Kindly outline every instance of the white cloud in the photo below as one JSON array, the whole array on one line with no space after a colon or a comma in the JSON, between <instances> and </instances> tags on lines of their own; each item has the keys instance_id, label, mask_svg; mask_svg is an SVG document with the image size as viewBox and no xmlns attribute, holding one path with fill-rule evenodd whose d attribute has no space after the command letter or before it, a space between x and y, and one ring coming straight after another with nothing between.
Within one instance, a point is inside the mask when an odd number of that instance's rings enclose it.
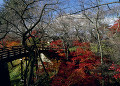
<instances>
[{"instance_id":1,"label":"white cloud","mask_svg":"<svg viewBox=\"0 0 120 86\"><path fill-rule=\"evenodd\" d=\"M106 17L103 21L102 19L103 23L105 23L111 25L115 24L113 23L119 18L113 17Z\"/></svg>"}]
</instances>

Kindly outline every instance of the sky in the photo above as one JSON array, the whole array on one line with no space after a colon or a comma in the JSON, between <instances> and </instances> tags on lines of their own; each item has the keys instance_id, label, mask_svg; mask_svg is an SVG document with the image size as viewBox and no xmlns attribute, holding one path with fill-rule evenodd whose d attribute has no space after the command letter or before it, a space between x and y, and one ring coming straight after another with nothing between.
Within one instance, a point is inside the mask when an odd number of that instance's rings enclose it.
<instances>
[{"instance_id":1,"label":"sky","mask_svg":"<svg viewBox=\"0 0 120 86\"><path fill-rule=\"evenodd\" d=\"M103 1L109 2L116 1L120 1L118 0L104 0ZM4 4L3 3L3 0L0 0L0 5ZM71 0L71 2L72 4L74 0Z\"/></svg>"},{"instance_id":2,"label":"sky","mask_svg":"<svg viewBox=\"0 0 120 86\"><path fill-rule=\"evenodd\" d=\"M75 10L77 7L76 1L78 0L68 0L69 1L67 7L70 6L71 6L71 10ZM111 2L118 1L120 0L101 0L104 1L106 3ZM0 6L4 3L3 0L0 0ZM62 6L65 7L67 6ZM63 0L59 0L61 1ZM67 2L67 0L65 1ZM68 7L68 9L69 9L69 8Z\"/></svg>"},{"instance_id":3,"label":"sky","mask_svg":"<svg viewBox=\"0 0 120 86\"><path fill-rule=\"evenodd\" d=\"M102 0L105 1L110 1L108 2L115 1L120 1L118 0ZM3 4L3 0L0 0L0 5ZM73 1L75 0L70 0Z\"/></svg>"},{"instance_id":4,"label":"sky","mask_svg":"<svg viewBox=\"0 0 120 86\"><path fill-rule=\"evenodd\" d=\"M2 5L3 4L3 0L0 0L0 5Z\"/></svg>"}]
</instances>

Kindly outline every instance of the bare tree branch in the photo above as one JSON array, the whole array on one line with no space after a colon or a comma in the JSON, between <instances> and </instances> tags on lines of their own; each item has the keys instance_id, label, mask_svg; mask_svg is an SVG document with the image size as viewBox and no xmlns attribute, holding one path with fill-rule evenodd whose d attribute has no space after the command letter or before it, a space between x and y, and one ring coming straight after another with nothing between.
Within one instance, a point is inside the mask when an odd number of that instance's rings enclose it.
<instances>
[{"instance_id":1,"label":"bare tree branch","mask_svg":"<svg viewBox=\"0 0 120 86\"><path fill-rule=\"evenodd\" d=\"M92 7L86 8L76 12L70 13L70 15L75 14L77 14L83 11L87 10L98 7L111 4L120 3L120 2L116 1L117 2L112 2L108 3L100 4Z\"/></svg>"}]
</instances>

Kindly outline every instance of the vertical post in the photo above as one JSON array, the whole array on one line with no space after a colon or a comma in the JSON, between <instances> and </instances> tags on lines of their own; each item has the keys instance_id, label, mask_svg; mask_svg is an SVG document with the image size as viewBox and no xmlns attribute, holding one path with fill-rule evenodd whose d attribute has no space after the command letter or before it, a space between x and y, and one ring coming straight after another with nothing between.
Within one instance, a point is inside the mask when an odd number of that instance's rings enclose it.
<instances>
[{"instance_id":1,"label":"vertical post","mask_svg":"<svg viewBox=\"0 0 120 86\"><path fill-rule=\"evenodd\" d=\"M20 56L21 54L21 48L19 46L18 50Z\"/></svg>"},{"instance_id":2,"label":"vertical post","mask_svg":"<svg viewBox=\"0 0 120 86\"><path fill-rule=\"evenodd\" d=\"M15 56L15 52L14 47L12 47L13 55L14 56Z\"/></svg>"},{"instance_id":3,"label":"vertical post","mask_svg":"<svg viewBox=\"0 0 120 86\"><path fill-rule=\"evenodd\" d=\"M26 53L26 49L24 48L23 47L24 51L24 55Z\"/></svg>"},{"instance_id":4,"label":"vertical post","mask_svg":"<svg viewBox=\"0 0 120 86\"><path fill-rule=\"evenodd\" d=\"M27 65L27 59L28 61L27 57L25 57L26 65L25 71L24 74L24 86L28 85L27 84L26 82L27 72L27 68L29 67L27 67L29 63ZM24 52L25 54L25 50L24 48Z\"/></svg>"},{"instance_id":5,"label":"vertical post","mask_svg":"<svg viewBox=\"0 0 120 86\"><path fill-rule=\"evenodd\" d=\"M8 66L6 62L4 62L0 61L0 86L11 86L9 73L8 68Z\"/></svg>"},{"instance_id":6,"label":"vertical post","mask_svg":"<svg viewBox=\"0 0 120 86\"><path fill-rule=\"evenodd\" d=\"M7 48L8 58L10 57L10 53L8 49Z\"/></svg>"},{"instance_id":7,"label":"vertical post","mask_svg":"<svg viewBox=\"0 0 120 86\"><path fill-rule=\"evenodd\" d=\"M21 61L21 81L23 81L23 68L22 64L23 66L22 58L20 59Z\"/></svg>"}]
</instances>

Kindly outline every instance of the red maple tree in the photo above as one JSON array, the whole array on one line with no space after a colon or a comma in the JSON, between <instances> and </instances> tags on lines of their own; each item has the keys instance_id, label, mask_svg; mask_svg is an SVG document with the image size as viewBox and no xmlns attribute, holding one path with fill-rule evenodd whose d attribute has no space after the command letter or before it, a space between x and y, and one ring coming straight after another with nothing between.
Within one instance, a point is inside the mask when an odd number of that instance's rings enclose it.
<instances>
[{"instance_id":1,"label":"red maple tree","mask_svg":"<svg viewBox=\"0 0 120 86\"><path fill-rule=\"evenodd\" d=\"M97 79L101 79L101 74L91 72L91 70L96 69L96 68L100 63L100 61L99 57L95 56L94 53L93 53L89 50L90 46L90 44L88 43L81 43L77 40L75 41L73 41L73 46L76 46L77 47L76 50L70 52L69 57L70 57L68 61L62 60L62 61L60 65L59 70L56 76L52 78L53 80L52 79L52 84L50 85L55 86L70 86L75 85L79 86L83 85L86 86L84 85L97 86L98 84L98 83L96 79L97 77ZM60 48L62 44L62 41L58 40L58 41L53 42L52 41L51 46L56 48ZM64 53L61 49L58 49L56 53L58 53L64 57L65 56Z\"/></svg>"},{"instance_id":2,"label":"red maple tree","mask_svg":"<svg viewBox=\"0 0 120 86\"><path fill-rule=\"evenodd\" d=\"M120 77L120 67L118 64L117 67L113 66L117 64L111 64L113 65L108 67L108 71L110 71L117 72L112 74L113 77L112 77L108 75L103 76L100 68L101 67L100 58L100 57L95 55L90 49L90 44L88 43L81 43L77 40L75 41L73 41L73 46L76 46L76 50L70 52L69 57L70 58L66 61L67 60L63 60L66 58L62 58L61 63L59 67L58 73L53 77L52 76L52 81L51 85L54 86L99 86L101 82L102 79L104 79L105 83L106 86L107 84L112 82L109 82L113 79L119 79ZM63 54L62 55L63 57L65 56L63 51L60 49L59 48L61 47L62 41L58 40L59 41L55 41L51 43L51 46L59 49L55 52L60 54L59 55ZM103 59L106 64L112 62L109 59L104 57L104 59ZM113 68L115 69L112 69Z\"/></svg>"}]
</instances>

